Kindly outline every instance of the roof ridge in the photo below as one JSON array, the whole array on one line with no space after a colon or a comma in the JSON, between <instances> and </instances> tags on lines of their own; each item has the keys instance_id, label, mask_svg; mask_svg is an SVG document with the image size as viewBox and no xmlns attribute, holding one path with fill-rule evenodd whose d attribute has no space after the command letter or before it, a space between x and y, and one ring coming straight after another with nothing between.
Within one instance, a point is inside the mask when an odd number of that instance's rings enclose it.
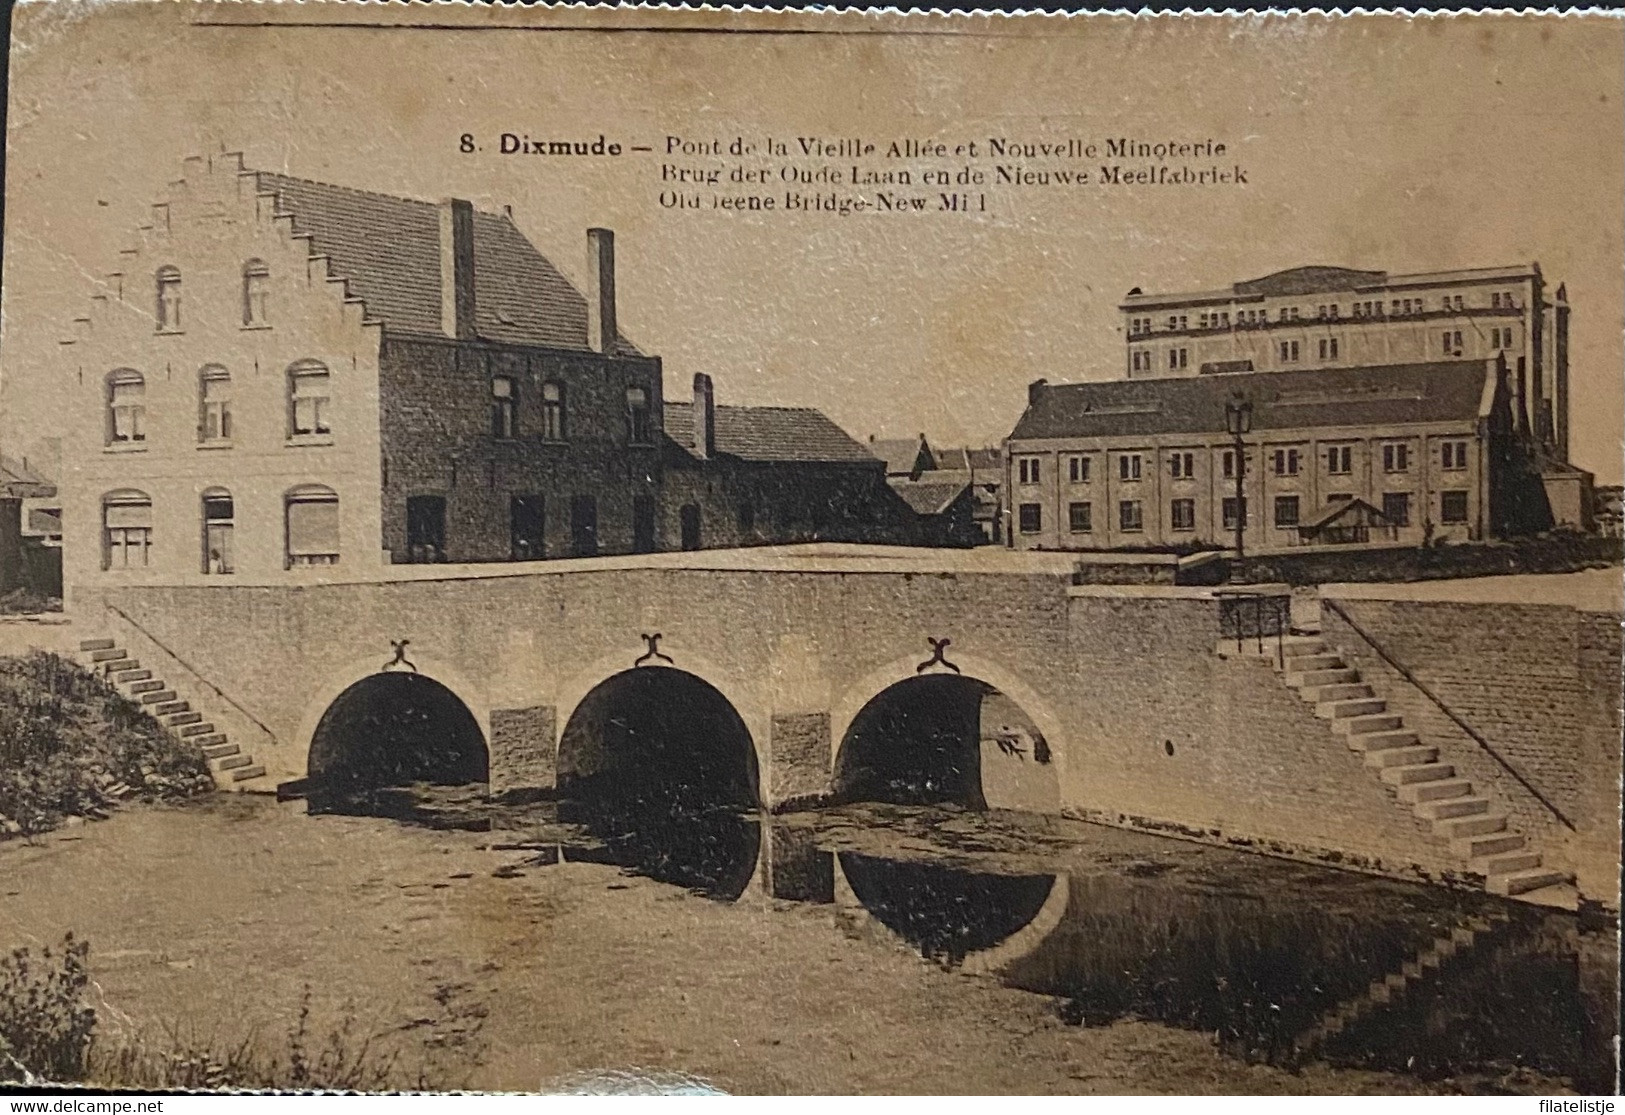
<instances>
[{"instance_id":1,"label":"roof ridge","mask_svg":"<svg viewBox=\"0 0 1625 1115\"><path fill-rule=\"evenodd\" d=\"M371 197L434 208L438 202L419 197L373 190L274 171L254 170L245 172L258 176L267 175L294 182ZM484 209L474 208L476 214L512 222L510 214L506 211L494 212Z\"/></svg>"}]
</instances>

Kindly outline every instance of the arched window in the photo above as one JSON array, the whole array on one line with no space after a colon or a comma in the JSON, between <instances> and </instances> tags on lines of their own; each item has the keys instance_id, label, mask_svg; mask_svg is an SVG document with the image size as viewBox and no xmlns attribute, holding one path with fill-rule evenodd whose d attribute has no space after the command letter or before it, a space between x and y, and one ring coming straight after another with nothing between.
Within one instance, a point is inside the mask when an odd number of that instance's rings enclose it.
<instances>
[{"instance_id":1,"label":"arched window","mask_svg":"<svg viewBox=\"0 0 1625 1115\"><path fill-rule=\"evenodd\" d=\"M129 489L124 489L105 494L102 501L103 539L103 569L112 569L145 567L149 565L152 539L152 506L150 498L145 492Z\"/></svg>"},{"instance_id":2,"label":"arched window","mask_svg":"<svg viewBox=\"0 0 1625 1115\"><path fill-rule=\"evenodd\" d=\"M286 564L291 567L337 564L339 557L339 497L333 489L320 485L306 485L290 490L285 497L286 545Z\"/></svg>"},{"instance_id":3,"label":"arched window","mask_svg":"<svg viewBox=\"0 0 1625 1115\"><path fill-rule=\"evenodd\" d=\"M518 388L514 378L500 374L491 379L491 435L498 439L512 439L517 437Z\"/></svg>"},{"instance_id":4,"label":"arched window","mask_svg":"<svg viewBox=\"0 0 1625 1115\"><path fill-rule=\"evenodd\" d=\"M242 306L244 327L262 326L268 323L269 268L263 260L255 258L246 261L243 267Z\"/></svg>"},{"instance_id":5,"label":"arched window","mask_svg":"<svg viewBox=\"0 0 1625 1115\"><path fill-rule=\"evenodd\" d=\"M566 424L565 411L566 406L564 387L561 383L550 381L542 385L542 439L548 441L565 441Z\"/></svg>"},{"instance_id":6,"label":"arched window","mask_svg":"<svg viewBox=\"0 0 1625 1115\"><path fill-rule=\"evenodd\" d=\"M233 437L231 402L231 378L228 370L218 365L208 365L201 369L199 375L199 441L216 443L229 441Z\"/></svg>"},{"instance_id":7,"label":"arched window","mask_svg":"<svg viewBox=\"0 0 1625 1115\"><path fill-rule=\"evenodd\" d=\"M145 442L144 378L141 373L132 369L118 369L107 376L106 409L106 440L109 445L136 444Z\"/></svg>"},{"instance_id":8,"label":"arched window","mask_svg":"<svg viewBox=\"0 0 1625 1115\"><path fill-rule=\"evenodd\" d=\"M651 444L652 438L647 390L639 385L626 388L627 423L629 443L636 445Z\"/></svg>"},{"instance_id":9,"label":"arched window","mask_svg":"<svg viewBox=\"0 0 1625 1115\"><path fill-rule=\"evenodd\" d=\"M176 332L182 329L181 306L181 273L175 266L164 266L156 272L156 327L159 332Z\"/></svg>"},{"instance_id":10,"label":"arched window","mask_svg":"<svg viewBox=\"0 0 1625 1115\"><path fill-rule=\"evenodd\" d=\"M292 438L324 438L331 433L330 415L331 403L331 375L328 368L318 361L304 360L291 365L288 370L288 397L289 431Z\"/></svg>"},{"instance_id":11,"label":"arched window","mask_svg":"<svg viewBox=\"0 0 1625 1115\"><path fill-rule=\"evenodd\" d=\"M230 492L223 488L207 488L201 495L202 519L202 571L206 574L229 574L234 572L233 532L234 528L234 502Z\"/></svg>"}]
</instances>

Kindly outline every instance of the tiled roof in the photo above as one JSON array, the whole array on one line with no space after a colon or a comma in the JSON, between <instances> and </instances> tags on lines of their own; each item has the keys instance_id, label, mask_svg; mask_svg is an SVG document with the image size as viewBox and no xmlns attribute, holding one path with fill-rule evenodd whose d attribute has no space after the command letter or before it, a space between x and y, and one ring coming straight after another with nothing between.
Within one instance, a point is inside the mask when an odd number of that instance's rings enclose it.
<instances>
[{"instance_id":1,"label":"tiled roof","mask_svg":"<svg viewBox=\"0 0 1625 1115\"><path fill-rule=\"evenodd\" d=\"M970 467L980 473L986 471L1003 471L1002 450L995 448L971 449L966 451Z\"/></svg>"},{"instance_id":2,"label":"tiled roof","mask_svg":"<svg viewBox=\"0 0 1625 1115\"><path fill-rule=\"evenodd\" d=\"M0 497L17 498L47 498L56 495L55 486L47 479L15 458L0 455Z\"/></svg>"},{"instance_id":3,"label":"tiled roof","mask_svg":"<svg viewBox=\"0 0 1625 1115\"><path fill-rule=\"evenodd\" d=\"M868 447L871 454L886 462L886 470L889 475L909 475L914 472L922 451L928 451L923 438L895 439L879 439L871 438Z\"/></svg>"},{"instance_id":4,"label":"tiled roof","mask_svg":"<svg viewBox=\"0 0 1625 1115\"><path fill-rule=\"evenodd\" d=\"M1127 436L1166 433L1225 433L1227 402L1238 392L1253 401L1253 430L1405 424L1477 419L1493 375L1491 364L1475 361L1453 362L1095 382L1042 386L1016 425L1012 439Z\"/></svg>"},{"instance_id":5,"label":"tiled roof","mask_svg":"<svg viewBox=\"0 0 1625 1115\"><path fill-rule=\"evenodd\" d=\"M895 477L887 480L891 487L918 515L935 515L946 511L965 491L969 484L967 475L956 473L950 478L942 478L936 473L925 473L920 480L911 480L905 477Z\"/></svg>"},{"instance_id":6,"label":"tiled roof","mask_svg":"<svg viewBox=\"0 0 1625 1115\"><path fill-rule=\"evenodd\" d=\"M715 440L718 453L757 462L856 462L875 463L875 457L821 412L811 408L720 406L715 407ZM687 402L667 402L663 405L666 437L683 449L691 449L694 443L692 404Z\"/></svg>"},{"instance_id":7,"label":"tiled roof","mask_svg":"<svg viewBox=\"0 0 1625 1115\"><path fill-rule=\"evenodd\" d=\"M276 192L278 211L292 215L295 232L311 236L313 253L330 256L333 273L347 280L350 292L364 301L368 315L402 334L441 335L440 222L438 206L429 202L348 188L267 172L257 172L259 190ZM530 242L507 215L474 212L474 273L477 335L487 340L579 350L587 349L587 308L585 298ZM632 355L636 352L622 336L619 350Z\"/></svg>"}]
</instances>

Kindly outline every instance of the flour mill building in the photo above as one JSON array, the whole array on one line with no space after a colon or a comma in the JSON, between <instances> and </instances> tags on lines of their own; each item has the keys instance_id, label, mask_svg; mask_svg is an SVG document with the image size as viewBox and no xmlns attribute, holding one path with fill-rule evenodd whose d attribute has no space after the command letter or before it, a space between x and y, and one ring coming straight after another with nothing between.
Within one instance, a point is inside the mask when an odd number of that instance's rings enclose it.
<instances>
[{"instance_id":1,"label":"flour mill building","mask_svg":"<svg viewBox=\"0 0 1625 1115\"><path fill-rule=\"evenodd\" d=\"M519 560L817 538L908 540L912 523L885 483L884 466L816 411L716 407L709 378L699 375L679 441L668 435L661 360L632 344L617 328L613 236L589 229L585 282L579 290L518 229L509 213L483 213L464 200L425 202L247 169L236 154L192 159L62 345L61 361L77 387L75 429L67 445L64 542L70 583L95 578L153 580L230 575L296 579L335 565L366 567L394 562Z\"/></svg>"}]
</instances>

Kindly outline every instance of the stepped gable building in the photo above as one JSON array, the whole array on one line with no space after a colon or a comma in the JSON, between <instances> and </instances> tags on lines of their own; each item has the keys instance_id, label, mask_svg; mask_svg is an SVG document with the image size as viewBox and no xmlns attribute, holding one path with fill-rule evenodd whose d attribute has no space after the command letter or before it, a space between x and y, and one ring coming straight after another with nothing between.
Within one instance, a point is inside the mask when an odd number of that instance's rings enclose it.
<instances>
[{"instance_id":1,"label":"stepped gable building","mask_svg":"<svg viewBox=\"0 0 1625 1115\"><path fill-rule=\"evenodd\" d=\"M1124 374L1132 378L1349 367L1353 368L1459 361L1477 364L1499 355L1508 360L1517 421L1527 424L1536 444L1554 461L1568 460L1569 310L1564 284L1549 292L1537 263L1500 267L1412 274L1322 266L1301 266L1217 290L1163 294L1131 290L1120 305L1126 346Z\"/></svg>"},{"instance_id":2,"label":"stepped gable building","mask_svg":"<svg viewBox=\"0 0 1625 1115\"><path fill-rule=\"evenodd\" d=\"M1232 545L1238 514L1249 551L1312 545L1393 544L1490 539L1553 524L1528 439L1514 419L1515 388L1505 355L1486 359L1298 371L1238 373L1052 385L1040 380L1030 386L1028 406L1007 442L1013 547L1024 549L1190 548ZM1251 403L1251 423L1238 464L1226 406L1240 398ZM1244 468L1242 503L1236 500L1236 468Z\"/></svg>"},{"instance_id":3,"label":"stepped gable building","mask_svg":"<svg viewBox=\"0 0 1625 1115\"><path fill-rule=\"evenodd\" d=\"M775 506L775 492L794 489L801 504L833 474L883 486L883 467L848 438L834 461L795 438L776 450L776 484L722 510L708 502L739 466L675 451L666 433L661 361L632 345L617 328L614 239L608 230L587 230L587 266L579 288L533 246L507 213L485 213L463 200L419 201L253 170L228 154L189 160L134 246L124 250L61 349L61 365L79 389L73 435L65 446L64 537L69 585L96 579L168 580L229 575L298 580L335 565L365 568L393 562L502 560L637 552L723 542L734 535L709 525L748 522L753 537L778 541L777 523L797 523L789 537L819 536L809 513ZM667 469L676 459L685 477L666 492ZM783 431L757 425L757 442ZM730 416L720 417L725 458Z\"/></svg>"}]
</instances>

